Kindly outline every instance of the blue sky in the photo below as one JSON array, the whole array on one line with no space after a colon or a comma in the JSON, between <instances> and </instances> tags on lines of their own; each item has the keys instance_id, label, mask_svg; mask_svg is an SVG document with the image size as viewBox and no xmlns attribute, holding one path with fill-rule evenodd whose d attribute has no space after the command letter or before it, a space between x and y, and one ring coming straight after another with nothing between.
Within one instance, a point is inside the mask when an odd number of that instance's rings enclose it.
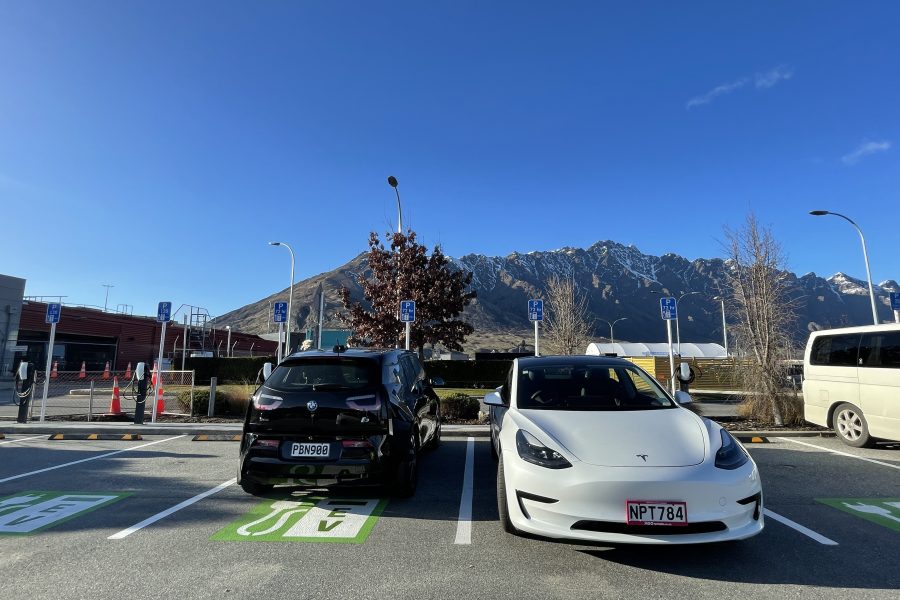
<instances>
[{"instance_id":1,"label":"blue sky","mask_svg":"<svg viewBox=\"0 0 900 600\"><path fill-rule=\"evenodd\" d=\"M199 305L218 315L287 287L289 253L266 245L272 239L291 243L297 255L297 280L335 268L365 250L368 233L396 227L396 199L385 178L398 177L406 224L450 255L546 250L613 239L651 254L678 253L690 259L722 256L723 226L739 227L750 210L781 239L793 271L865 276L858 235L840 218L807 216L812 208L841 212L856 220L866 234L874 280L900 279L897 238L900 192L900 5L894 2L426 2L0 1L0 200L5 222L0 240L0 272L26 278L28 295L67 295L68 302L102 305L110 283L109 305L131 304L137 314L152 314L159 300Z\"/></svg>"}]
</instances>

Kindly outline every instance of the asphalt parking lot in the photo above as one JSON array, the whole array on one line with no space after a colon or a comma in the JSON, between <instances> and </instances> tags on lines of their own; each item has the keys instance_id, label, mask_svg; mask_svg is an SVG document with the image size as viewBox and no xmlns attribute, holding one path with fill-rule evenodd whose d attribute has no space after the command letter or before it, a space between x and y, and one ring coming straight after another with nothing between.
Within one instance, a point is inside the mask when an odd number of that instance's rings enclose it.
<instances>
[{"instance_id":1,"label":"asphalt parking lot","mask_svg":"<svg viewBox=\"0 0 900 600\"><path fill-rule=\"evenodd\" d=\"M445 598L472 595L494 598L704 598L741 597L896 598L900 580L900 444L859 451L827 438L772 438L771 443L747 445L761 469L768 513L764 533L747 541L719 545L667 547L604 547L515 537L502 533L497 521L494 463L486 439L447 438L439 449L423 456L419 492L411 499L382 499L361 494L310 495L298 493L268 500L248 496L232 483L236 464L237 443L192 441L191 436L146 436L140 441L49 441L47 435L12 435L0 440L0 568L6 595L18 598L219 598L223 597L316 598Z\"/></svg>"}]
</instances>

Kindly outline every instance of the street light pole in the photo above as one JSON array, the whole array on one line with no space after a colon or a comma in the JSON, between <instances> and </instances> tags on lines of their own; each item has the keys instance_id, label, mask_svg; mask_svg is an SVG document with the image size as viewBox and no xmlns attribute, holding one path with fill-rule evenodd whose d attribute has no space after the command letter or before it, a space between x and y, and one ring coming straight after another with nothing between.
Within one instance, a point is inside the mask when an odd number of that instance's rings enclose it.
<instances>
[{"instance_id":1,"label":"street light pole","mask_svg":"<svg viewBox=\"0 0 900 600\"><path fill-rule=\"evenodd\" d=\"M841 217L853 225L859 234L861 240L865 263L873 321L876 326L879 323L877 313L875 297L865 239L861 229L852 219L842 214L824 210L815 210L809 212L810 215L817 216L831 215Z\"/></svg>"},{"instance_id":2,"label":"street light pole","mask_svg":"<svg viewBox=\"0 0 900 600\"><path fill-rule=\"evenodd\" d=\"M614 320L612 323L604 319L597 319L609 325L610 329L610 343L613 344L615 343L614 338L614 325L620 321L627 320L629 317L625 317Z\"/></svg>"},{"instance_id":3,"label":"street light pole","mask_svg":"<svg viewBox=\"0 0 900 600\"><path fill-rule=\"evenodd\" d=\"M282 246L288 249L291 259L291 268L289 292L288 312L287 319L287 332L286 339L284 342L284 357L289 353L292 315L292 304L294 277L295 265L295 257L291 246L284 242L269 242L270 245L277 246ZM278 343L282 343L280 339Z\"/></svg>"},{"instance_id":4,"label":"street light pole","mask_svg":"<svg viewBox=\"0 0 900 600\"><path fill-rule=\"evenodd\" d=\"M726 358L728 355L728 347L727 328L725 310L725 298L721 296L717 296L712 299L721 301L722 316L723 336L725 354Z\"/></svg>"},{"instance_id":5,"label":"street light pole","mask_svg":"<svg viewBox=\"0 0 900 600\"><path fill-rule=\"evenodd\" d=\"M231 354L230 350L231 346L231 329L230 325L226 325L227 335L226 349L226 353L229 358Z\"/></svg>"},{"instance_id":6,"label":"street light pole","mask_svg":"<svg viewBox=\"0 0 900 600\"><path fill-rule=\"evenodd\" d=\"M398 216L398 222L397 233L402 235L402 211L400 197L398 187L398 180L393 176L389 176L387 180L389 184L395 191L397 200ZM401 292L399 283L400 277L400 272L399 249L398 250L397 270L398 278L396 287L398 296L396 300L397 308L396 316L399 323L400 317L400 302L403 298L400 298ZM395 339L395 348L399 348L399 341Z\"/></svg>"}]
</instances>

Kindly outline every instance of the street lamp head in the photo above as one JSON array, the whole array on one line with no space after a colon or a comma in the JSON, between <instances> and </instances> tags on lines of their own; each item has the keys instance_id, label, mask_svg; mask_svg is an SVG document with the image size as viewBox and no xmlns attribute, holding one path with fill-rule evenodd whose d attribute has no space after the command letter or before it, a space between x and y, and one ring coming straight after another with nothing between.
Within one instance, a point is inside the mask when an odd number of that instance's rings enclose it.
<instances>
[{"instance_id":1,"label":"street lamp head","mask_svg":"<svg viewBox=\"0 0 900 600\"><path fill-rule=\"evenodd\" d=\"M829 211L823 210L812 210L814 211L809 211L809 214L813 216L822 216L830 214Z\"/></svg>"},{"instance_id":2,"label":"street lamp head","mask_svg":"<svg viewBox=\"0 0 900 600\"><path fill-rule=\"evenodd\" d=\"M281 244L281 242L273 241L268 242L269 245L278 246L282 245Z\"/></svg>"},{"instance_id":3,"label":"street lamp head","mask_svg":"<svg viewBox=\"0 0 900 600\"><path fill-rule=\"evenodd\" d=\"M389 176L387 180L390 186L397 189L398 183L397 179L393 176Z\"/></svg>"}]
</instances>

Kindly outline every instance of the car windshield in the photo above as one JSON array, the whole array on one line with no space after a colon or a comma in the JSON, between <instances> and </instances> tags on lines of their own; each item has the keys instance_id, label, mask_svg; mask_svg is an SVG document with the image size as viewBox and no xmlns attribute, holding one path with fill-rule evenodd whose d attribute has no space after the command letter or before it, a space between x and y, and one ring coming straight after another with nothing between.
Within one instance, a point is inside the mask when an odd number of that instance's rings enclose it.
<instances>
[{"instance_id":1,"label":"car windshield","mask_svg":"<svg viewBox=\"0 0 900 600\"><path fill-rule=\"evenodd\" d=\"M635 366L575 365L561 363L525 367L520 370L517 381L517 408L522 409L577 410L592 411L621 411L663 409L676 406L656 382Z\"/></svg>"},{"instance_id":2,"label":"car windshield","mask_svg":"<svg viewBox=\"0 0 900 600\"><path fill-rule=\"evenodd\" d=\"M280 391L323 391L346 390L370 390L376 388L380 380L377 362L368 359L330 357L283 363L277 367L266 381L266 387Z\"/></svg>"}]
</instances>

